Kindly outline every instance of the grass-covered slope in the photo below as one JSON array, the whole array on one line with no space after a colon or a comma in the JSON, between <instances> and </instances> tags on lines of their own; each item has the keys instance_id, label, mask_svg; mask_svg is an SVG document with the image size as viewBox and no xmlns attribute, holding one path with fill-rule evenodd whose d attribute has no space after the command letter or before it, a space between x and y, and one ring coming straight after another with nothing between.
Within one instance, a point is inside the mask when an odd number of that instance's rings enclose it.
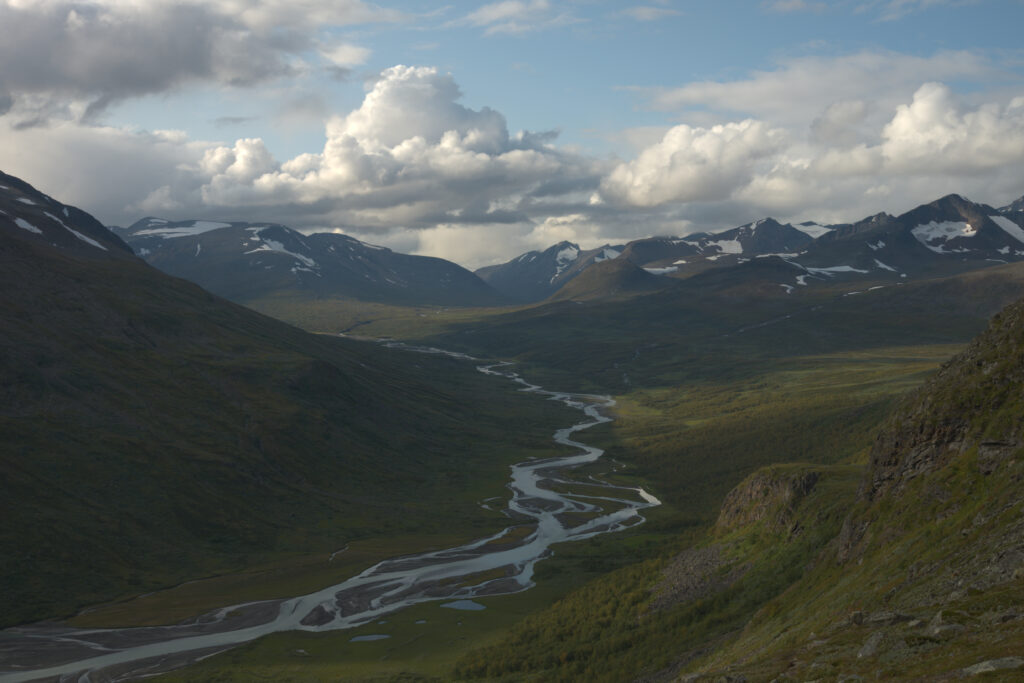
<instances>
[{"instance_id":1,"label":"grass-covered slope","mask_svg":"<svg viewBox=\"0 0 1024 683\"><path fill-rule=\"evenodd\" d=\"M675 556L635 564L591 583L520 624L500 644L468 654L456 669L461 678L508 681L639 680L953 680L985 673L993 680L1018 680L1024 668L1024 430L1020 403L1024 390L1024 300L997 316L988 330L924 385L905 398L882 424L866 464L778 464L756 471L726 495L716 522ZM681 463L692 477L701 477L696 460ZM822 429L821 453L837 441ZM763 449L773 451L774 443L763 440Z\"/></svg>"},{"instance_id":2,"label":"grass-covered slope","mask_svg":"<svg viewBox=\"0 0 1024 683\"><path fill-rule=\"evenodd\" d=\"M640 293L653 291L666 287L667 283L625 259L607 259L589 267L559 289L550 299L555 300L578 300L620 298Z\"/></svg>"},{"instance_id":3,"label":"grass-covered slope","mask_svg":"<svg viewBox=\"0 0 1024 683\"><path fill-rule=\"evenodd\" d=\"M805 571L806 558L817 553L839 529L855 491L860 472L858 467L779 466L754 473L733 491L738 503L758 503L757 513L738 519L729 504L700 544L669 559L651 560L622 569L591 583L560 601L548 610L527 618L501 643L469 653L457 666L456 675L463 679L511 681L579 681L670 680L682 665L732 636L758 608L782 592Z\"/></svg>"},{"instance_id":4,"label":"grass-covered slope","mask_svg":"<svg viewBox=\"0 0 1024 683\"><path fill-rule=\"evenodd\" d=\"M9 624L69 614L79 606L275 559L289 553L330 552L361 536L409 533L471 536L501 524L501 518L478 507L478 499L501 494L509 462L548 452L550 428L572 420L555 407L513 391L464 362L420 356L338 339L316 337L208 294L197 286L166 276L127 254L115 258L90 246L82 250L57 247L35 233L14 227L0 232L0 487L0 623Z\"/></svg>"},{"instance_id":5,"label":"grass-covered slope","mask_svg":"<svg viewBox=\"0 0 1024 683\"><path fill-rule=\"evenodd\" d=\"M815 569L757 614L736 641L694 667L713 676L741 674L755 681L787 676L794 680L851 676L935 680L950 680L987 672L996 680L1018 680L1024 669L1024 513L1024 427L1021 398L1024 393L1024 302L1017 302L995 317L990 327L925 385L907 397L886 422L876 441L856 501L840 532L815 562Z\"/></svg>"}]
</instances>

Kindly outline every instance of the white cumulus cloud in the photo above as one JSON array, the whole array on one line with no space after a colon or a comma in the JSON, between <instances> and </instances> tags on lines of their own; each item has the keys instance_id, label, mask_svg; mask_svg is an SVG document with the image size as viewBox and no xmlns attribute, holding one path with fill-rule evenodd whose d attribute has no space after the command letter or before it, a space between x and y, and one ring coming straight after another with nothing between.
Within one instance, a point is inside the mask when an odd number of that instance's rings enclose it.
<instances>
[{"instance_id":1,"label":"white cumulus cloud","mask_svg":"<svg viewBox=\"0 0 1024 683\"><path fill-rule=\"evenodd\" d=\"M642 151L635 160L618 165L602 183L602 194L617 201L640 206L652 206L671 202L726 200L735 190L750 182L759 162L778 151L782 143L783 131L770 127L761 121L748 120L705 128L695 128L684 124L671 128L659 142Z\"/></svg>"},{"instance_id":2,"label":"white cumulus cloud","mask_svg":"<svg viewBox=\"0 0 1024 683\"><path fill-rule=\"evenodd\" d=\"M899 106L894 117L884 129L882 149L890 167L897 171L928 171L969 172L973 170L997 168L1024 161L1024 97L1016 97L1006 106L989 102L973 109L964 109L947 86L937 83L927 83L917 90L911 103Z\"/></svg>"}]
</instances>

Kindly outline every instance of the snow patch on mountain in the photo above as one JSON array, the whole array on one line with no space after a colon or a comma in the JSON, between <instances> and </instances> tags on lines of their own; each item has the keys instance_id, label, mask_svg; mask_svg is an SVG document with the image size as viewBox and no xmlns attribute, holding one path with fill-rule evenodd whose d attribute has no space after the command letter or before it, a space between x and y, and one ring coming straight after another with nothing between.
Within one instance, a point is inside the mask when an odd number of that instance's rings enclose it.
<instances>
[{"instance_id":1,"label":"snow patch on mountain","mask_svg":"<svg viewBox=\"0 0 1024 683\"><path fill-rule=\"evenodd\" d=\"M15 200L25 204L34 206L38 204L32 200L27 198L21 197L19 197Z\"/></svg>"},{"instance_id":2,"label":"snow patch on mountain","mask_svg":"<svg viewBox=\"0 0 1024 683\"><path fill-rule=\"evenodd\" d=\"M951 239L959 237L973 237L978 233L969 223L963 222L949 221L939 222L933 221L927 224L920 225L910 230L914 237L924 246L935 253L944 254L955 253L965 251L961 249L954 250L945 248L945 243Z\"/></svg>"},{"instance_id":3,"label":"snow patch on mountain","mask_svg":"<svg viewBox=\"0 0 1024 683\"><path fill-rule=\"evenodd\" d=\"M67 229L76 237L80 240L94 247L107 251L107 247L87 236L73 229L68 227Z\"/></svg>"},{"instance_id":4,"label":"snow patch on mountain","mask_svg":"<svg viewBox=\"0 0 1024 683\"><path fill-rule=\"evenodd\" d=\"M1024 244L1024 229L1008 218L1004 216L990 216L990 219L1011 236Z\"/></svg>"},{"instance_id":5,"label":"snow patch on mountain","mask_svg":"<svg viewBox=\"0 0 1024 683\"><path fill-rule=\"evenodd\" d=\"M594 262L601 262L607 260L611 260L617 258L621 255L621 252L614 249L604 248L600 254L594 258Z\"/></svg>"},{"instance_id":6,"label":"snow patch on mountain","mask_svg":"<svg viewBox=\"0 0 1024 683\"><path fill-rule=\"evenodd\" d=\"M18 227L33 233L42 235L42 231L34 225L23 219L19 217L15 217L14 222Z\"/></svg>"},{"instance_id":7,"label":"snow patch on mountain","mask_svg":"<svg viewBox=\"0 0 1024 683\"><path fill-rule=\"evenodd\" d=\"M677 266L670 266L668 267L656 267L648 268L646 267L642 269L654 275L665 275L679 271Z\"/></svg>"},{"instance_id":8,"label":"snow patch on mountain","mask_svg":"<svg viewBox=\"0 0 1024 683\"><path fill-rule=\"evenodd\" d=\"M805 222L800 224L792 224L792 227L806 234L812 238L816 239L829 232L833 232L833 228L822 225L812 222Z\"/></svg>"},{"instance_id":9,"label":"snow patch on mountain","mask_svg":"<svg viewBox=\"0 0 1024 683\"><path fill-rule=\"evenodd\" d=\"M579 257L579 248L574 245L569 245L557 252L556 259L556 270L555 274L551 279L552 282L574 262Z\"/></svg>"},{"instance_id":10,"label":"snow patch on mountain","mask_svg":"<svg viewBox=\"0 0 1024 683\"><path fill-rule=\"evenodd\" d=\"M189 226L184 226L161 228L151 228L139 231L134 234L139 235L147 235L158 236L164 239L170 239L188 236L192 236L219 229L232 227L229 223L225 223L205 221L195 221ZM156 225L161 225L157 221L151 219L150 223Z\"/></svg>"},{"instance_id":11,"label":"snow patch on mountain","mask_svg":"<svg viewBox=\"0 0 1024 683\"><path fill-rule=\"evenodd\" d=\"M571 245L559 251L556 257L556 262L560 264L565 263L567 264L577 259L579 254L579 249L572 245Z\"/></svg>"},{"instance_id":12,"label":"snow patch on mountain","mask_svg":"<svg viewBox=\"0 0 1024 683\"><path fill-rule=\"evenodd\" d=\"M293 252L285 248L282 243L271 239L261 237L261 245L255 249L243 253L247 254L251 254L259 252L274 252L284 254L296 259L310 268L315 268L319 267L315 260L304 255Z\"/></svg>"},{"instance_id":13,"label":"snow patch on mountain","mask_svg":"<svg viewBox=\"0 0 1024 683\"><path fill-rule=\"evenodd\" d=\"M809 273L813 275L824 275L831 277L838 273L854 273L865 274L870 271L859 269L846 265L839 265L841 266L836 266L820 268L813 267L801 266Z\"/></svg>"},{"instance_id":14,"label":"snow patch on mountain","mask_svg":"<svg viewBox=\"0 0 1024 683\"><path fill-rule=\"evenodd\" d=\"M884 263L877 259L874 259L875 264L880 268L886 270L893 272L896 272L896 269Z\"/></svg>"},{"instance_id":15,"label":"snow patch on mountain","mask_svg":"<svg viewBox=\"0 0 1024 683\"><path fill-rule=\"evenodd\" d=\"M720 240L713 242L708 242L706 246L714 246L718 248L722 254L739 254L743 253L743 248L741 243L737 240Z\"/></svg>"},{"instance_id":16,"label":"snow patch on mountain","mask_svg":"<svg viewBox=\"0 0 1024 683\"><path fill-rule=\"evenodd\" d=\"M54 215L44 211L43 213L52 220L67 230L80 240L94 247L107 251L107 247L93 239L73 229L63 222L61 219Z\"/></svg>"}]
</instances>

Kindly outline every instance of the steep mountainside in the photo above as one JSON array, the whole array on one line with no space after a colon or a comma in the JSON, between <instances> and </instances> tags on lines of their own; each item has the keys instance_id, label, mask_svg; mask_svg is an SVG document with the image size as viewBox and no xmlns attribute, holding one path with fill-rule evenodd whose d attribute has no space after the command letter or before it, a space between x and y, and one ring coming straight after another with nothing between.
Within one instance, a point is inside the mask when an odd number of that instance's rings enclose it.
<instances>
[{"instance_id":1,"label":"steep mountainside","mask_svg":"<svg viewBox=\"0 0 1024 683\"><path fill-rule=\"evenodd\" d=\"M76 208L62 204L51 197L37 191L19 178L0 172L0 224L7 234L54 247L61 253L72 254L90 258L131 260L132 249L87 213Z\"/></svg>"},{"instance_id":2,"label":"steep mountainside","mask_svg":"<svg viewBox=\"0 0 1024 683\"><path fill-rule=\"evenodd\" d=\"M211 291L243 304L268 296L293 296L301 298L346 298L405 305L477 306L504 303L504 298L468 270L442 259L402 254L337 233L302 234L283 225L258 223L198 221L169 222L158 218L145 218L126 228L114 228L140 256L164 272L196 282Z\"/></svg>"},{"instance_id":3,"label":"steep mountainside","mask_svg":"<svg viewBox=\"0 0 1024 683\"><path fill-rule=\"evenodd\" d=\"M239 569L289 553L331 552L354 538L402 532L474 535L501 522L476 504L480 483L493 480L493 495L501 494L508 458L521 458L531 443L547 449L546 425L535 438L507 428L507 415L518 415L530 424L547 425L556 409L513 393L455 360L415 356L360 343L309 334L226 301L148 266L87 214L53 200L8 175L0 183L0 434L0 624L68 614L83 604L139 593L200 576ZM501 448L491 445L496 434L503 434Z\"/></svg>"},{"instance_id":4,"label":"steep mountainside","mask_svg":"<svg viewBox=\"0 0 1024 683\"><path fill-rule=\"evenodd\" d=\"M524 302L534 302L546 299L589 266L619 257L622 247L605 246L594 250L581 250L578 245L568 242L561 242L543 251L531 251L503 264L485 267L477 270L476 274L493 287L515 301Z\"/></svg>"},{"instance_id":5,"label":"steep mountainside","mask_svg":"<svg viewBox=\"0 0 1024 683\"><path fill-rule=\"evenodd\" d=\"M668 285L664 279L652 274L624 259L607 259L584 270L577 276L560 288L553 296L552 300L581 300L617 297L658 290Z\"/></svg>"},{"instance_id":6,"label":"steep mountainside","mask_svg":"<svg viewBox=\"0 0 1024 683\"><path fill-rule=\"evenodd\" d=\"M1002 680L1018 680L1024 668L1024 544L1024 428L1020 419L1024 392L1024 300L997 314L988 330L896 410L878 437L856 501L840 532L811 573L759 613L736 642L702 664L700 670L740 672L758 679L783 673L796 678L819 675L899 676L921 680L951 680L993 671ZM788 633L779 641L771 634Z\"/></svg>"}]
</instances>

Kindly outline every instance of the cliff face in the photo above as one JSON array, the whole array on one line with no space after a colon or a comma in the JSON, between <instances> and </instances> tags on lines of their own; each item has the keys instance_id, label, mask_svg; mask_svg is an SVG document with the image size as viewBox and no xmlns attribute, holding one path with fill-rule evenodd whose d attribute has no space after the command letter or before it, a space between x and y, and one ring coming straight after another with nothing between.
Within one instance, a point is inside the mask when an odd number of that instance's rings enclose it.
<instances>
[{"instance_id":1,"label":"cliff face","mask_svg":"<svg viewBox=\"0 0 1024 683\"><path fill-rule=\"evenodd\" d=\"M1024 444L1024 304L1023 300L1008 307L994 318L989 328L961 354L947 363L932 380L908 398L883 429L872 450L870 474L864 483L862 494L869 501L887 495L898 495L912 479L939 470L954 460L976 451L980 470L988 476L1012 460Z\"/></svg>"},{"instance_id":2,"label":"cliff face","mask_svg":"<svg viewBox=\"0 0 1024 683\"><path fill-rule=\"evenodd\" d=\"M891 538L920 525L937 523L969 507L980 505L987 510L978 512L982 519L994 515L977 492L989 488L1017 487L1021 483L1024 454L1024 300L1009 306L993 318L990 327L960 354L947 362L931 380L909 396L887 421L872 448L869 469L860 489L860 509L848 518L838 540L837 558L841 563L860 559L872 539Z\"/></svg>"}]
</instances>

